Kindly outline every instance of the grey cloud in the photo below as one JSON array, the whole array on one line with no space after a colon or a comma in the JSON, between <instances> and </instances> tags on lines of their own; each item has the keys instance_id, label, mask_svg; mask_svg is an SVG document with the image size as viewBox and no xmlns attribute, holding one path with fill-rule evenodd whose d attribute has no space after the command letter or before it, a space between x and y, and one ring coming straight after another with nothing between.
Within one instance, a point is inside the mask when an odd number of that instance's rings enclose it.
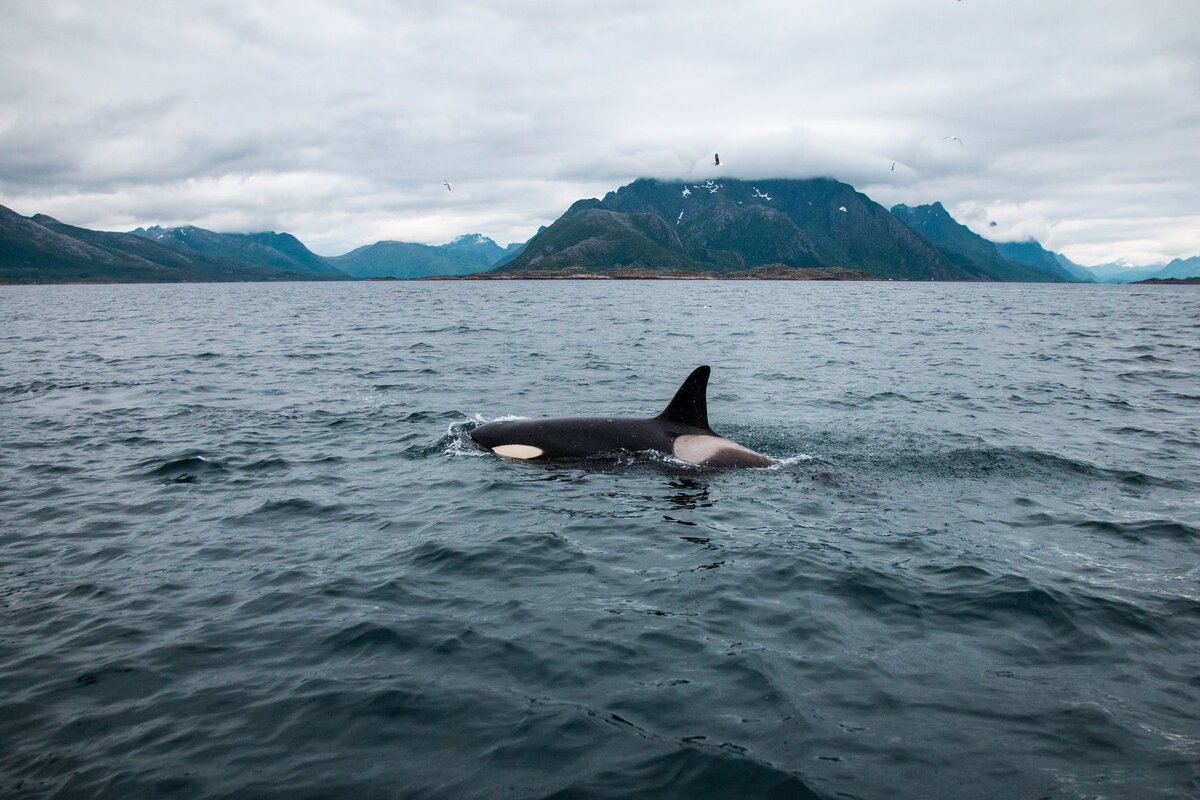
<instances>
[{"instance_id":1,"label":"grey cloud","mask_svg":"<svg viewBox=\"0 0 1200 800\"><path fill-rule=\"evenodd\" d=\"M1165 0L1075 3L896 0L750 2L707 9L689 2L392 2L365 0L344 3L212 0L192 4L45 2L9 2L0 45L0 202L26 213L43 211L77 224L114 227L191 222L224 229L285 228L328 254L384 237L439 242L476 229L503 242L526 238L580 197L600 195L637 176L707 177L712 152L721 151L726 176L747 177L833 175L887 204L941 201L955 214L998 237L1033 235L1079 259L1148 261L1200 253L1200 176L1186 166L1200 137L1200 63L1191 40L1200 22L1200 6Z\"/></svg>"}]
</instances>

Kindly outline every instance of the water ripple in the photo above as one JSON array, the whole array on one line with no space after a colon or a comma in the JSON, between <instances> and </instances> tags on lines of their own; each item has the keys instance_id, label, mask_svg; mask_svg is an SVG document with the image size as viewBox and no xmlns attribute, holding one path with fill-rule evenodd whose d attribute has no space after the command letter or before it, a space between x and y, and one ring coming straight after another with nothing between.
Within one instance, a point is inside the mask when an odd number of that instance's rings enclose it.
<instances>
[{"instance_id":1,"label":"water ripple","mask_svg":"<svg viewBox=\"0 0 1200 800\"><path fill-rule=\"evenodd\" d=\"M0 287L4 357L0 370L0 797L343 797L1190 797L1198 793L1200 657L1200 405L1199 293L1102 286L806 285L539 282L523 284L432 283ZM703 471L660 456L597 464L524 464L495 458L470 443L469 429L489 419L567 415L656 415L690 368L713 365L709 417L717 431L785 461L771 470Z\"/></svg>"}]
</instances>

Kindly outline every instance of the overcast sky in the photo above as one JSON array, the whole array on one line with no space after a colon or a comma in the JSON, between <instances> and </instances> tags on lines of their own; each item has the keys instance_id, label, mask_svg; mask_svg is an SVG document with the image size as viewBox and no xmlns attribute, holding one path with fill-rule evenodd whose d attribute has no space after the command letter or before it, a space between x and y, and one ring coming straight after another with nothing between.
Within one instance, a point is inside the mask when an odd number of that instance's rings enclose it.
<instances>
[{"instance_id":1,"label":"overcast sky","mask_svg":"<svg viewBox=\"0 0 1200 800\"><path fill-rule=\"evenodd\" d=\"M723 177L836 177L884 204L942 202L959 220L992 239L1033 238L1081 263L1151 263L1200 254L1200 1L1187 0L788 0L707 4L690 0L424 2L275 0L111 1L4 0L0 28L0 202L27 216L41 211L73 224L116 231L151 224L193 224L220 231L287 230L325 256L383 239L438 243L475 231L505 243L525 240L581 197L597 197L638 177L710 178L712 153L721 152Z\"/></svg>"}]
</instances>

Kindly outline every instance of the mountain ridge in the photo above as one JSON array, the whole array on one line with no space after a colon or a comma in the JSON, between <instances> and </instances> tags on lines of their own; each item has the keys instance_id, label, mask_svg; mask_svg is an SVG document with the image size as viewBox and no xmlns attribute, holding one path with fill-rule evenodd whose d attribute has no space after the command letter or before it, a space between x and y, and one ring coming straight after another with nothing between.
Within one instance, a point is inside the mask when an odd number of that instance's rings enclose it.
<instances>
[{"instance_id":1,"label":"mountain ridge","mask_svg":"<svg viewBox=\"0 0 1200 800\"><path fill-rule=\"evenodd\" d=\"M307 272L334 277L345 277L342 273L321 257L312 252L294 236L288 233L267 232L251 233L219 233L192 225L165 228L156 225L148 228L139 227L129 233L179 251L194 252L212 257L229 259L259 266L298 272Z\"/></svg>"},{"instance_id":2,"label":"mountain ridge","mask_svg":"<svg viewBox=\"0 0 1200 800\"><path fill-rule=\"evenodd\" d=\"M1086 267L1089 272L1094 275L1096 280L1105 283L1134 283L1157 279L1164 280L1200 277L1200 255L1184 258L1176 258L1167 263L1138 267L1128 266L1119 262Z\"/></svg>"},{"instance_id":3,"label":"mountain ridge","mask_svg":"<svg viewBox=\"0 0 1200 800\"><path fill-rule=\"evenodd\" d=\"M195 253L182 252L132 234L98 231L65 224L44 214L25 217L6 207L0 205L0 281L8 283L121 282L209 282L301 280L328 279L332 277L259 266Z\"/></svg>"},{"instance_id":4,"label":"mountain ridge","mask_svg":"<svg viewBox=\"0 0 1200 800\"><path fill-rule=\"evenodd\" d=\"M1189 278L1200 274L1200 255L1146 268L1128 268L1119 264L1084 267L1032 240L994 243L957 222L940 203L884 208L852 186L830 178L797 179L672 181L640 178L598 198L578 199L553 224L541 227L529 241L502 247L482 233L463 234L442 246L383 240L331 258L317 255L287 232L219 233L194 226L142 227L128 233L101 232L69 225L42 213L24 217L0 205L0 283L87 281L101 282L454 278L497 271L510 278L593 274L627 278L631 276L774 274L772 270L833 269L835 274L907 280L980 280L1128 282L1152 278Z\"/></svg>"},{"instance_id":5,"label":"mountain ridge","mask_svg":"<svg viewBox=\"0 0 1200 800\"><path fill-rule=\"evenodd\" d=\"M1046 249L1034 238L1021 241L1007 242L996 242L995 246L1002 256L1010 261L1036 267L1049 274L1061 274L1064 279L1081 282L1096 282L1095 277L1085 268L1073 262L1061 254Z\"/></svg>"},{"instance_id":6,"label":"mountain ridge","mask_svg":"<svg viewBox=\"0 0 1200 800\"><path fill-rule=\"evenodd\" d=\"M604 273L622 270L733 272L774 263L793 268L847 268L878 278L918 280L1073 280L1056 264L1050 269L1007 261L991 243L955 222L940 204L923 207L886 209L852 186L830 178L685 182L640 178L598 199L578 200L554 223L533 237L519 256L496 267L499 271L528 273L582 270Z\"/></svg>"},{"instance_id":7,"label":"mountain ridge","mask_svg":"<svg viewBox=\"0 0 1200 800\"><path fill-rule=\"evenodd\" d=\"M487 270L524 245L509 245L506 249L481 233L463 234L444 245L431 245L387 240L360 247L340 256L325 258L328 264L355 278L413 278L462 275Z\"/></svg>"},{"instance_id":8,"label":"mountain ridge","mask_svg":"<svg viewBox=\"0 0 1200 800\"><path fill-rule=\"evenodd\" d=\"M1050 272L1036 265L1011 261L1003 256L996 244L975 233L952 217L940 202L912 207L901 204L892 207L891 212L936 246L951 262L978 280L1039 282L1072 280L1056 263Z\"/></svg>"}]
</instances>

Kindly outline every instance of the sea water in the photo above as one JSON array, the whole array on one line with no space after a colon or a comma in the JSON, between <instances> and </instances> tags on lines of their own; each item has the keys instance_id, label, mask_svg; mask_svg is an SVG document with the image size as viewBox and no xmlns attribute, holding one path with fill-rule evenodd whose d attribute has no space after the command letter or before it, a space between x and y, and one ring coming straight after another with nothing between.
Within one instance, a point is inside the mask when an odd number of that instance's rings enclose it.
<instances>
[{"instance_id":1,"label":"sea water","mask_svg":"<svg viewBox=\"0 0 1200 800\"><path fill-rule=\"evenodd\" d=\"M572 281L0 287L0 797L514 797L1170 798L1200 794L1200 288L1073 285ZM476 424L509 416L656 415L691 369L710 363L709 417L715 431L785 462L774 469L713 472L649 455L570 465L511 462L478 451L465 434Z\"/></svg>"}]
</instances>

